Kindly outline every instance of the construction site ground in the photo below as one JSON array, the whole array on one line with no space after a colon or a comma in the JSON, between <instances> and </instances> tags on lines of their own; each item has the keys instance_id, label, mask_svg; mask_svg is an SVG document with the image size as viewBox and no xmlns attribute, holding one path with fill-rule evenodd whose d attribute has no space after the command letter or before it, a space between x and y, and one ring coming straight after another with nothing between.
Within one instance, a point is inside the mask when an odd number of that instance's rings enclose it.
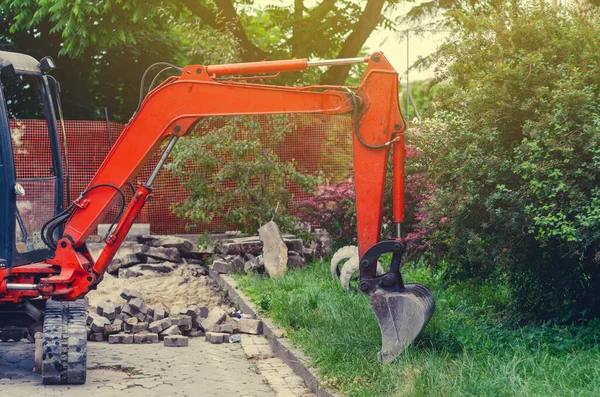
<instances>
[{"instance_id":1,"label":"construction site ground","mask_svg":"<svg viewBox=\"0 0 600 397\"><path fill-rule=\"evenodd\" d=\"M205 396L267 396L280 397L313 396L302 380L281 360L275 357L264 335L242 335L241 343L210 344L204 337L190 338L188 347L165 347L162 343L154 344L109 344L105 342L88 342L88 366L86 385L44 386L39 374L33 372L34 362L34 344L26 341L0 343L0 395L19 397L120 396L184 396L188 397ZM118 301L120 291L125 287L139 289L151 304L162 302L169 307L195 303L211 308L228 304L215 282L209 276L197 275L193 266L181 265L172 273L126 279L120 279L107 274L97 290L90 293L87 298L92 306L106 297Z\"/></svg>"},{"instance_id":2,"label":"construction site ground","mask_svg":"<svg viewBox=\"0 0 600 397\"><path fill-rule=\"evenodd\" d=\"M204 396L267 396L280 397L313 396L300 379L282 360L274 357L266 340L262 336L242 335L242 343L213 345L200 338L192 338L187 348L168 348L160 344L144 345L110 345L106 343L88 343L88 371L86 384L78 386L42 386L39 375L33 372L34 356L33 344L26 342L0 344L0 389L2 395L20 397L123 396L183 396L187 397Z\"/></svg>"}]
</instances>

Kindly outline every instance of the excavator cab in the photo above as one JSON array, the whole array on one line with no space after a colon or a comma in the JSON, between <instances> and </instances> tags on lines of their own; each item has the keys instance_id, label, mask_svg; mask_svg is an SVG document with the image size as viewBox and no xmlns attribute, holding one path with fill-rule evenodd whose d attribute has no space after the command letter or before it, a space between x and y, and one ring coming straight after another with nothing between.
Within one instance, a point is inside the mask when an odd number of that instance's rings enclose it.
<instances>
[{"instance_id":1,"label":"excavator cab","mask_svg":"<svg viewBox=\"0 0 600 397\"><path fill-rule=\"evenodd\" d=\"M62 211L63 201L63 173L57 124L50 86L50 78L47 74L53 67L53 61L48 56L40 62L28 55L0 51L0 214L0 262L0 267L9 268L42 261L52 253L40 237L43 224ZM41 128L46 134L39 134Z\"/></svg>"},{"instance_id":2,"label":"excavator cab","mask_svg":"<svg viewBox=\"0 0 600 397\"><path fill-rule=\"evenodd\" d=\"M49 82L51 78L46 74L54 67L51 58L44 58L41 63L29 55L0 51L0 270L14 268L42 261L53 253L40 238L44 223L62 211L63 201L63 173L57 125ZM0 305L0 339L4 341L10 340L31 339L36 332L41 330L45 303L44 299L34 299L23 302ZM23 118L39 120L23 122Z\"/></svg>"}]
</instances>

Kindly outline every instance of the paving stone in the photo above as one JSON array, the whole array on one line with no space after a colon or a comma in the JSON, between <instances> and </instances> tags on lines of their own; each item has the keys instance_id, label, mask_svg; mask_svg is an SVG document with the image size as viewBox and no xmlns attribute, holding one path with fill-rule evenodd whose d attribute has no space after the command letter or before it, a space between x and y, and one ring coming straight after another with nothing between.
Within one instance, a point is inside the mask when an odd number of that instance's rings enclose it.
<instances>
[{"instance_id":1,"label":"paving stone","mask_svg":"<svg viewBox=\"0 0 600 397\"><path fill-rule=\"evenodd\" d=\"M123 330L123 321L118 319L115 319L112 323L105 326L104 331L104 335L107 336L113 334L121 333Z\"/></svg>"},{"instance_id":2,"label":"paving stone","mask_svg":"<svg viewBox=\"0 0 600 397\"><path fill-rule=\"evenodd\" d=\"M180 329L175 325L172 325L160 333L159 332L159 337L160 339L164 339L165 337L170 336L180 335L182 334Z\"/></svg>"},{"instance_id":3,"label":"paving stone","mask_svg":"<svg viewBox=\"0 0 600 397\"><path fill-rule=\"evenodd\" d=\"M128 301L135 298L141 298L143 301L143 294L138 290L133 289L125 288L120 295L122 298Z\"/></svg>"},{"instance_id":4,"label":"paving stone","mask_svg":"<svg viewBox=\"0 0 600 397\"><path fill-rule=\"evenodd\" d=\"M175 248L181 252L188 252L194 250L194 244L189 240L184 238L168 235L151 235L147 236L137 236L137 242L141 244L145 244L154 247L158 247Z\"/></svg>"},{"instance_id":5,"label":"paving stone","mask_svg":"<svg viewBox=\"0 0 600 397\"><path fill-rule=\"evenodd\" d=\"M104 317L100 316L97 316L99 317L93 319L92 323L90 325L90 329L95 333L103 333L106 325L110 324L110 321Z\"/></svg>"},{"instance_id":6,"label":"paving stone","mask_svg":"<svg viewBox=\"0 0 600 397\"><path fill-rule=\"evenodd\" d=\"M156 333L152 333L146 331L139 333L133 335L133 344L150 343L158 343L159 341L159 335Z\"/></svg>"},{"instance_id":7,"label":"paving stone","mask_svg":"<svg viewBox=\"0 0 600 397\"><path fill-rule=\"evenodd\" d=\"M277 278L283 275L287 270L287 265L288 249L284 242L279 229L275 222L271 221L258 229L260 239L263 243L263 250L264 264L266 271L271 278Z\"/></svg>"},{"instance_id":8,"label":"paving stone","mask_svg":"<svg viewBox=\"0 0 600 397\"><path fill-rule=\"evenodd\" d=\"M92 332L88 338L89 341L100 342L102 342L104 339L104 333L102 332Z\"/></svg>"},{"instance_id":9,"label":"paving stone","mask_svg":"<svg viewBox=\"0 0 600 397\"><path fill-rule=\"evenodd\" d=\"M121 312L122 313L129 315L130 317L134 317L139 311L134 308L127 303L124 305L123 306Z\"/></svg>"},{"instance_id":10,"label":"paving stone","mask_svg":"<svg viewBox=\"0 0 600 397\"><path fill-rule=\"evenodd\" d=\"M181 263L181 255L179 251L175 248L152 247L144 245L139 254L138 252L138 256L143 257L150 257L161 260L176 263Z\"/></svg>"},{"instance_id":11,"label":"paving stone","mask_svg":"<svg viewBox=\"0 0 600 397\"><path fill-rule=\"evenodd\" d=\"M306 263L304 258L301 255L294 251L288 251L288 255L287 264L288 269L300 269L306 267Z\"/></svg>"},{"instance_id":12,"label":"paving stone","mask_svg":"<svg viewBox=\"0 0 600 397\"><path fill-rule=\"evenodd\" d=\"M215 260L214 259L212 266L212 270L220 274L227 274L231 272L232 268L229 262L224 259L220 258Z\"/></svg>"},{"instance_id":13,"label":"paving stone","mask_svg":"<svg viewBox=\"0 0 600 397\"><path fill-rule=\"evenodd\" d=\"M238 320L239 332L241 333L257 335L262 333L262 324L261 320L243 318Z\"/></svg>"},{"instance_id":14,"label":"paving stone","mask_svg":"<svg viewBox=\"0 0 600 397\"><path fill-rule=\"evenodd\" d=\"M205 332L201 330L193 330L189 332L188 336L192 338L200 337L205 336Z\"/></svg>"},{"instance_id":15,"label":"paving stone","mask_svg":"<svg viewBox=\"0 0 600 397\"><path fill-rule=\"evenodd\" d=\"M133 298L128 301L128 305L137 312L142 310L139 309L141 308L143 303L143 299L139 298Z\"/></svg>"},{"instance_id":16,"label":"paving stone","mask_svg":"<svg viewBox=\"0 0 600 397\"><path fill-rule=\"evenodd\" d=\"M87 314L86 321L86 325L90 326L94 320L98 320L101 321L100 319L104 317L102 316L95 311L89 311Z\"/></svg>"},{"instance_id":17,"label":"paving stone","mask_svg":"<svg viewBox=\"0 0 600 397\"><path fill-rule=\"evenodd\" d=\"M187 347L189 344L189 338L185 336L181 336L175 335L177 336L166 336L164 339L164 346L169 347Z\"/></svg>"},{"instance_id":18,"label":"paving stone","mask_svg":"<svg viewBox=\"0 0 600 397\"><path fill-rule=\"evenodd\" d=\"M139 277L146 275L142 272L133 268L119 268L117 277L120 279L127 279Z\"/></svg>"},{"instance_id":19,"label":"paving stone","mask_svg":"<svg viewBox=\"0 0 600 397\"><path fill-rule=\"evenodd\" d=\"M218 333L225 333L232 334L233 332L233 326L230 324L211 324L206 330L207 332Z\"/></svg>"},{"instance_id":20,"label":"paving stone","mask_svg":"<svg viewBox=\"0 0 600 397\"><path fill-rule=\"evenodd\" d=\"M132 344L134 340L134 335L130 334L118 333L120 334L109 335L108 340L109 344Z\"/></svg>"},{"instance_id":21,"label":"paving stone","mask_svg":"<svg viewBox=\"0 0 600 397\"><path fill-rule=\"evenodd\" d=\"M155 321L149 325L149 331L155 333L159 333L163 331L173 325L171 319L172 318L166 318L159 320Z\"/></svg>"},{"instance_id":22,"label":"paving stone","mask_svg":"<svg viewBox=\"0 0 600 397\"><path fill-rule=\"evenodd\" d=\"M133 324L131 327L131 332L134 333L134 334L143 332L148 330L148 323L144 322L140 322L136 324Z\"/></svg>"},{"instance_id":23,"label":"paving stone","mask_svg":"<svg viewBox=\"0 0 600 397\"><path fill-rule=\"evenodd\" d=\"M206 319L204 319L201 323L202 328L205 330L211 325L215 324L219 324L223 322L228 314L220 307L214 307L209 313Z\"/></svg>"},{"instance_id":24,"label":"paving stone","mask_svg":"<svg viewBox=\"0 0 600 397\"><path fill-rule=\"evenodd\" d=\"M229 334L224 333L212 332L207 332L205 335L206 341L207 341L213 344L219 344L227 342L229 337Z\"/></svg>"},{"instance_id":25,"label":"paving stone","mask_svg":"<svg viewBox=\"0 0 600 397\"><path fill-rule=\"evenodd\" d=\"M227 317L226 320L226 324L231 325L232 331L234 333L239 333L239 328L238 319L233 317Z\"/></svg>"},{"instance_id":26,"label":"paving stone","mask_svg":"<svg viewBox=\"0 0 600 397\"><path fill-rule=\"evenodd\" d=\"M190 316L184 315L178 315L169 317L171 320L173 325L175 325L179 327L182 331L186 330L188 331L192 329L192 319Z\"/></svg>"}]
</instances>

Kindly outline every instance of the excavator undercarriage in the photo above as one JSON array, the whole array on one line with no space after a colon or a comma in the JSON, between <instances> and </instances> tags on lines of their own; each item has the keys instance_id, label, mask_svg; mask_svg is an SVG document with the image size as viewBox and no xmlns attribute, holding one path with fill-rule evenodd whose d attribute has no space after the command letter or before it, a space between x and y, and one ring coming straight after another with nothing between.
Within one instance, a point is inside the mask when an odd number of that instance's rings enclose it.
<instances>
[{"instance_id":1,"label":"excavator undercarriage","mask_svg":"<svg viewBox=\"0 0 600 397\"><path fill-rule=\"evenodd\" d=\"M358 233L359 290L369 295L382 332L382 348L380 359L391 362L415 338L431 318L434 308L433 296L425 287L415 284L404 284L400 270L405 244L400 235L400 226L404 217L404 139L405 123L398 107L398 75L382 53L375 53L369 57L312 62L305 59L207 66L192 65L181 68L179 76L168 78L147 94L85 191L63 210L61 193L56 195L57 204L53 215L41 228L39 235L48 254L37 260L14 261L15 238L0 239L0 306L28 307L28 302L45 301L45 307L36 310L45 312L42 367L43 382L48 384L85 383L86 339L83 296L96 287L146 201L151 197L153 182L179 139L189 133L201 119L212 116L305 113L338 115L345 114L351 116L354 163ZM293 87L248 83L274 73L305 70L310 67L331 66L367 62L364 78L359 87L323 86ZM53 150L58 144L54 106L60 104L52 104L49 85L52 62L45 57L39 64L32 57L0 52L2 78L25 73L37 79L45 102ZM123 203L114 227L105 238L106 246L95 262L84 244L100 221L116 203ZM5 175L0 190L0 210L14 219L4 227L12 233L15 229L15 192L19 193L19 183L12 177ZM386 187L394 190L394 220L399 228L394 240L381 240L383 198ZM166 143L163 155L148 180L137 187L132 199L126 207L122 189L128 187L149 158ZM11 144L7 112L2 110L0 118L4 159L12 160L12 154L5 150ZM39 316L17 331L1 331L18 338L18 331L29 337L41 325ZM391 269L385 273L377 272L378 260L385 253L392 253ZM393 186L385 187L385 176L390 148L393 152ZM61 153L53 156L57 183L62 183ZM14 173L14 169L5 168L4 173Z\"/></svg>"}]
</instances>

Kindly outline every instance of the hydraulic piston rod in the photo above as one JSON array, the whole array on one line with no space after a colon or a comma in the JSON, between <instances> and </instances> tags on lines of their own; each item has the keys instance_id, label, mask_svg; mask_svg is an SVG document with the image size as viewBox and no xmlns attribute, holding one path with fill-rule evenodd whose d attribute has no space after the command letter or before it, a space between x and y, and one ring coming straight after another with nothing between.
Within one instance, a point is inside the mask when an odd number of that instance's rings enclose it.
<instances>
[{"instance_id":1,"label":"hydraulic piston rod","mask_svg":"<svg viewBox=\"0 0 600 397\"><path fill-rule=\"evenodd\" d=\"M306 70L310 67L325 66L332 66L347 65L361 63L368 63L369 57L358 57L356 58L346 58L326 60L320 60L308 61L308 59L298 59L271 61L242 63L218 65L211 65L206 67L207 73L212 76L235 75L243 75L300 71Z\"/></svg>"}]
</instances>

